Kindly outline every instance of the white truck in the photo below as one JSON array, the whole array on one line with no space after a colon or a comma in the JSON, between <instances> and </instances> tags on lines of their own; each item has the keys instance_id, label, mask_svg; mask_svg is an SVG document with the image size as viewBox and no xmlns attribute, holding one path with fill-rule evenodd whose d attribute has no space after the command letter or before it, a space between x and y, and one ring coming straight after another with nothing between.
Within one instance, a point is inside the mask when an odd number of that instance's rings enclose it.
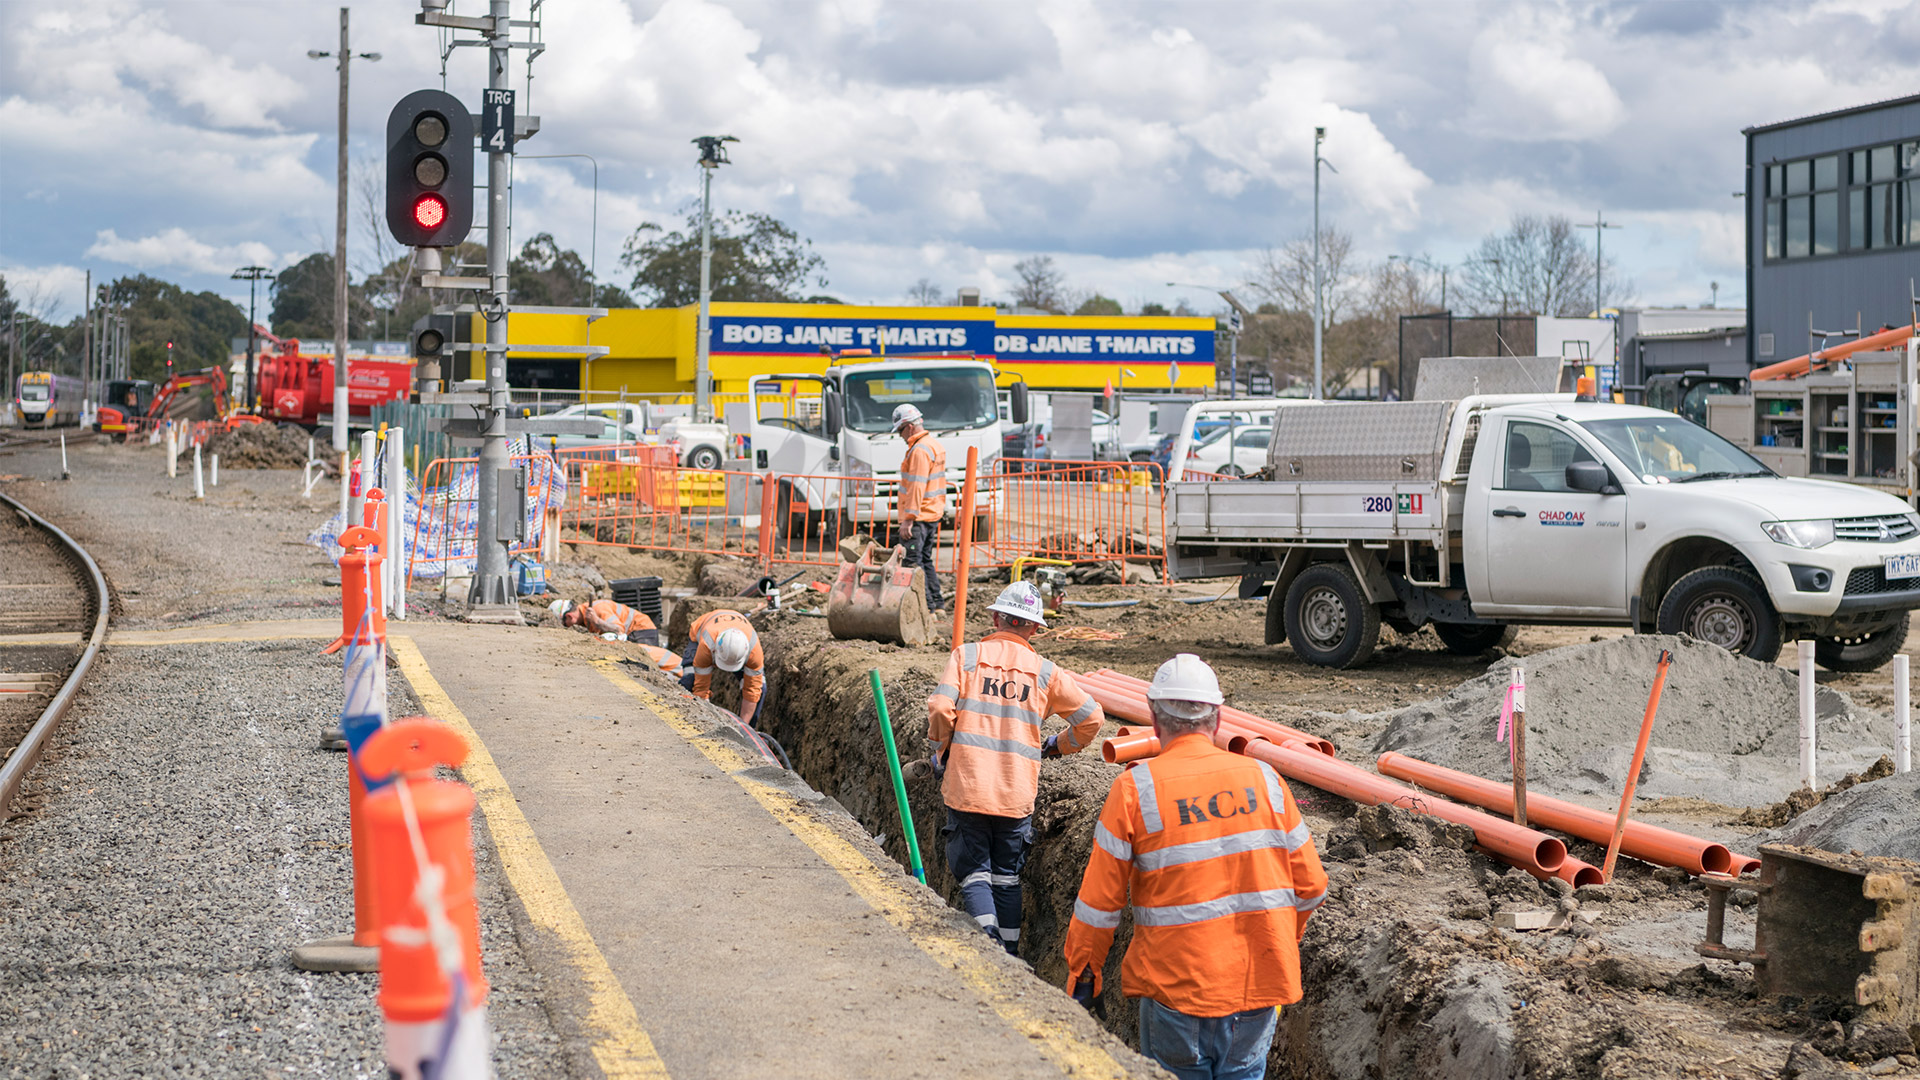
<instances>
[{"instance_id":1,"label":"white truck","mask_svg":"<svg viewBox=\"0 0 1920 1080\"><path fill-rule=\"evenodd\" d=\"M1169 569L1176 577L1243 573L1243 596L1268 592L1266 639L1321 665L1350 668L1369 659L1383 622L1405 632L1430 623L1450 650L1471 655L1503 642L1519 624L1608 624L1694 637L1764 661L1774 660L1786 639L1813 638L1820 663L1843 672L1876 669L1903 647L1911 608L1920 607L1920 517L1895 496L1846 484L1781 476L1721 436L1671 413L1642 407L1578 401L1571 395L1475 395L1456 401L1330 404L1275 410L1266 470L1247 479L1169 483Z\"/></svg>"},{"instance_id":2,"label":"white truck","mask_svg":"<svg viewBox=\"0 0 1920 1080\"><path fill-rule=\"evenodd\" d=\"M870 360L847 352L823 373L760 375L750 381L753 421L750 436L753 470L776 481L779 519L812 532L826 517L838 515L840 535L851 535L863 526L893 521L900 466L906 453L905 440L892 432L892 412L901 404L917 405L929 430L944 446L948 467L948 518L954 515L969 446L978 448L979 490L985 494L1002 446L995 366L970 356L932 355ZM1011 386L1010 410L1016 423L1027 422L1029 402L1025 384ZM982 497L974 522L975 536L981 536L990 510Z\"/></svg>"}]
</instances>

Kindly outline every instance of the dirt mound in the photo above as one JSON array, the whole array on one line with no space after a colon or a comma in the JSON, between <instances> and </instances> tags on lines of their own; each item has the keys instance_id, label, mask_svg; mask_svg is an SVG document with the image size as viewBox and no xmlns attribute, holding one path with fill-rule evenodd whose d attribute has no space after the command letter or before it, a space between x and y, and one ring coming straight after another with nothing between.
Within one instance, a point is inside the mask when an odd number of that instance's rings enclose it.
<instances>
[{"instance_id":1,"label":"dirt mound","mask_svg":"<svg viewBox=\"0 0 1920 1080\"><path fill-rule=\"evenodd\" d=\"M202 454L219 456L223 467L233 469L300 469L308 459L308 432L296 426L267 423L238 425L230 430L215 430L204 445Z\"/></svg>"},{"instance_id":2,"label":"dirt mound","mask_svg":"<svg viewBox=\"0 0 1920 1080\"><path fill-rule=\"evenodd\" d=\"M1910 772L1858 784L1828 798L1781 827L1760 835L1755 843L1788 843L1841 853L1856 851L1873 856L1885 856L1920 861L1920 816L1914 812L1920 805L1920 772Z\"/></svg>"},{"instance_id":3,"label":"dirt mound","mask_svg":"<svg viewBox=\"0 0 1920 1080\"><path fill-rule=\"evenodd\" d=\"M1892 758L1884 755L1863 773L1851 773L1827 788L1814 790L1803 787L1792 792L1782 801L1769 806L1748 808L1732 822L1736 825L1745 825L1763 828L1778 828L1828 799L1857 785L1895 775Z\"/></svg>"},{"instance_id":4,"label":"dirt mound","mask_svg":"<svg viewBox=\"0 0 1920 1080\"><path fill-rule=\"evenodd\" d=\"M1392 750L1492 779L1510 779L1509 750L1493 738L1512 665L1523 663L1527 682L1529 784L1554 795L1616 796L1623 785L1661 649L1671 649L1674 657L1638 788L1643 797L1690 797L1733 806L1771 804L1796 787L1798 766L1798 685L1795 673L1683 637L1640 635L1566 647L1516 660L1504 658L1441 698L1391 712L1373 751ZM1821 773L1828 776L1863 771L1889 749L1892 725L1884 717L1856 708L1848 695L1822 687L1817 694Z\"/></svg>"}]
</instances>

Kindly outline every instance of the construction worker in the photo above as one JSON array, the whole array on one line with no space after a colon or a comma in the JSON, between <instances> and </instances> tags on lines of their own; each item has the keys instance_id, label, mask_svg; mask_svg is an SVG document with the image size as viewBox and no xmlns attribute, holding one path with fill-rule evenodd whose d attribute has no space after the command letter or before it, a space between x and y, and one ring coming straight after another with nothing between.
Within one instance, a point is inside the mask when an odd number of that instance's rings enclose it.
<instances>
[{"instance_id":1,"label":"construction worker","mask_svg":"<svg viewBox=\"0 0 1920 1080\"><path fill-rule=\"evenodd\" d=\"M1180 654L1159 668L1146 695L1162 751L1118 776L1103 807L1065 943L1069 985L1076 999L1095 1008L1105 959L1130 896L1135 932L1121 968L1123 994L1139 999L1140 1050L1182 1080L1257 1080L1263 1076L1280 1006L1301 999L1298 942L1307 919L1325 896L1328 881L1286 782L1264 761L1220 750L1212 740L1223 698L1214 671L1196 655Z\"/></svg>"},{"instance_id":2,"label":"construction worker","mask_svg":"<svg viewBox=\"0 0 1920 1080\"><path fill-rule=\"evenodd\" d=\"M934 561L940 522L944 514L946 489L946 454L942 445L925 428L921 411L913 404L901 404L892 413L893 430L902 435L907 443L906 455L900 468L900 483L897 501L901 542L906 551L905 565L924 569L927 608L934 612L942 608L941 588Z\"/></svg>"},{"instance_id":3,"label":"construction worker","mask_svg":"<svg viewBox=\"0 0 1920 1080\"><path fill-rule=\"evenodd\" d=\"M649 616L635 609L608 599L595 600L588 605L561 598L549 605L549 610L559 617L563 626L569 628L584 627L588 632L603 635L611 634L629 641L658 647L659 643L659 629Z\"/></svg>"},{"instance_id":4,"label":"construction worker","mask_svg":"<svg viewBox=\"0 0 1920 1080\"><path fill-rule=\"evenodd\" d=\"M962 907L987 934L998 938L1009 953L1016 953L1022 919L1020 875L1032 837L1031 822L1042 759L1077 752L1091 745L1105 717L1098 703L1078 686L1070 673L1035 654L1029 640L1045 623L1041 598L1031 583L1013 582L988 609L994 631L981 641L955 648L928 705L934 772L945 776L941 791L948 811L944 830L949 867L960 888ZM1042 740L1042 722L1050 715L1063 716L1070 728Z\"/></svg>"},{"instance_id":5,"label":"construction worker","mask_svg":"<svg viewBox=\"0 0 1920 1080\"><path fill-rule=\"evenodd\" d=\"M760 711L764 686L764 656L756 630L744 614L729 609L717 609L700 617L691 627L689 641L682 655L681 684L698 698L710 700L714 670L741 673L743 681L738 716L750 724Z\"/></svg>"}]
</instances>

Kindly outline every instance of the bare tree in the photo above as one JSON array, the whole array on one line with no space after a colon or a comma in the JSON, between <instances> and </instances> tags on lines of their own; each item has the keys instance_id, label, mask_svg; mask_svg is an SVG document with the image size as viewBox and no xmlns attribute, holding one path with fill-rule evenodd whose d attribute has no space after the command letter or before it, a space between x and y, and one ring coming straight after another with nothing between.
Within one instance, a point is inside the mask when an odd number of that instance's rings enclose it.
<instances>
[{"instance_id":1,"label":"bare tree","mask_svg":"<svg viewBox=\"0 0 1920 1080\"><path fill-rule=\"evenodd\" d=\"M906 296L910 303L917 306L942 306L948 302L948 297L942 286L923 276L916 281L907 291Z\"/></svg>"},{"instance_id":2,"label":"bare tree","mask_svg":"<svg viewBox=\"0 0 1920 1080\"><path fill-rule=\"evenodd\" d=\"M1310 313L1315 309L1312 235L1295 238L1278 250L1269 247L1264 251L1251 284L1255 292L1284 312ZM1325 229L1321 233L1320 254L1322 271L1321 284L1326 322L1331 326L1362 301L1365 290L1365 281L1354 265L1351 234L1335 229Z\"/></svg>"},{"instance_id":3,"label":"bare tree","mask_svg":"<svg viewBox=\"0 0 1920 1080\"><path fill-rule=\"evenodd\" d=\"M1060 272L1050 255L1033 255L1016 262L1013 268L1021 280L1014 299L1019 306L1039 309L1058 313L1064 309L1064 275Z\"/></svg>"},{"instance_id":4,"label":"bare tree","mask_svg":"<svg viewBox=\"0 0 1920 1080\"><path fill-rule=\"evenodd\" d=\"M1483 314L1529 314L1578 317L1591 311L1595 295L1595 274L1599 271L1603 305L1624 303L1632 292L1632 282L1618 277L1611 262L1597 269L1592 247L1579 226L1564 215L1546 215L1514 214L1507 231L1485 237L1463 267L1457 291L1469 310Z\"/></svg>"}]
</instances>

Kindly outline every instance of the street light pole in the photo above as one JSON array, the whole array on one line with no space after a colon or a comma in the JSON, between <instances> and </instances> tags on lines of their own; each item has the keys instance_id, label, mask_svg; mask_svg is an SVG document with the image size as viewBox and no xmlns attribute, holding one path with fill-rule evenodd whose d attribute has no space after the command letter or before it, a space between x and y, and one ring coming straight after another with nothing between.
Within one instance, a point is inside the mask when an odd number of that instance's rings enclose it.
<instances>
[{"instance_id":1,"label":"street light pole","mask_svg":"<svg viewBox=\"0 0 1920 1080\"><path fill-rule=\"evenodd\" d=\"M702 170L702 187L700 287L696 349L695 419L711 420L710 365L711 246L711 185L713 174L719 165L729 163L724 144L740 140L729 136L702 136L692 140L700 149L699 165Z\"/></svg>"},{"instance_id":2,"label":"street light pole","mask_svg":"<svg viewBox=\"0 0 1920 1080\"><path fill-rule=\"evenodd\" d=\"M346 521L349 477L348 460L348 383L347 360L348 334L348 278L346 249L348 226L348 117L350 62L355 56L349 45L349 9L343 6L340 10L340 40L337 52L309 50L308 55L311 59L336 58L338 71L336 191L335 313L334 378L332 441L335 452L339 454L341 475L340 508L344 525L354 524ZM357 57L373 61L380 60L380 53L361 53Z\"/></svg>"},{"instance_id":3,"label":"street light pole","mask_svg":"<svg viewBox=\"0 0 1920 1080\"><path fill-rule=\"evenodd\" d=\"M1595 296L1594 317L1599 319L1602 309L1602 277L1604 266L1602 255L1602 239L1604 230L1621 228L1622 226L1604 222L1603 212L1597 211L1595 222L1590 225L1582 226L1594 228L1596 235Z\"/></svg>"},{"instance_id":4,"label":"street light pole","mask_svg":"<svg viewBox=\"0 0 1920 1080\"><path fill-rule=\"evenodd\" d=\"M257 285L260 280L273 278L273 274L264 267L255 265L238 269L231 275L232 279L249 281L248 338L245 375L244 400L246 409L257 411L256 394L256 345L257 339L256 322Z\"/></svg>"},{"instance_id":5,"label":"street light pole","mask_svg":"<svg viewBox=\"0 0 1920 1080\"><path fill-rule=\"evenodd\" d=\"M1324 309L1321 254L1320 199L1320 167L1322 160L1320 148L1325 136L1325 128L1316 126L1314 130L1313 243L1314 324L1313 334L1314 399L1324 399L1323 370L1323 331Z\"/></svg>"}]
</instances>

